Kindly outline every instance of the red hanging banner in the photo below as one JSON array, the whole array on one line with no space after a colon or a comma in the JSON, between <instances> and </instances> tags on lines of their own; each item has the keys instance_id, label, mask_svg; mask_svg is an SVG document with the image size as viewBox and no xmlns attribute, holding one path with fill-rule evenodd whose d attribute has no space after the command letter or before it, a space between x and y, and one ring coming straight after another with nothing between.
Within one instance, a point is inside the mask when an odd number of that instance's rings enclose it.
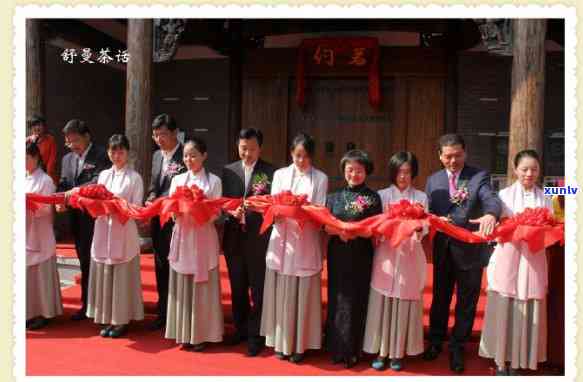
<instances>
[{"instance_id":1,"label":"red hanging banner","mask_svg":"<svg viewBox=\"0 0 583 382\"><path fill-rule=\"evenodd\" d=\"M304 39L298 49L298 56L296 78L296 101L302 108L305 104L306 72L322 71L328 69L341 69L359 71L368 71L369 87L369 103L377 111L380 106L380 85L379 62L380 51L377 38L367 37L349 37L345 38L324 38Z\"/></svg>"}]
</instances>

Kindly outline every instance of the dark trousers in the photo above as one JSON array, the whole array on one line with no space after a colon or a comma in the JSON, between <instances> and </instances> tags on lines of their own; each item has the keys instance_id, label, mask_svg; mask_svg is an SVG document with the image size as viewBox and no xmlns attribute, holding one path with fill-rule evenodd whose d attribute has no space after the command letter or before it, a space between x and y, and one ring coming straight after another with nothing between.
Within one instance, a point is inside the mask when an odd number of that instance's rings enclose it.
<instances>
[{"instance_id":1,"label":"dark trousers","mask_svg":"<svg viewBox=\"0 0 583 382\"><path fill-rule=\"evenodd\" d=\"M81 287L82 293L81 297L82 305L82 310L86 312L87 306L88 286L90 270L91 251L94 229L94 219L88 214L76 209L72 209L70 212L70 219L71 229L74 239L76 252L80 263L81 275Z\"/></svg>"},{"instance_id":2,"label":"dark trousers","mask_svg":"<svg viewBox=\"0 0 583 382\"><path fill-rule=\"evenodd\" d=\"M168 293L169 275L169 266L168 257L172 232L174 223L170 220L161 228L159 217L153 217L151 224L151 232L155 261L156 287L157 287L158 299L157 307L158 311L158 317L164 320L166 319Z\"/></svg>"},{"instance_id":3,"label":"dark trousers","mask_svg":"<svg viewBox=\"0 0 583 382\"><path fill-rule=\"evenodd\" d=\"M225 252L225 256L227 265L232 294L232 308L234 324L239 334L243 337L247 336L252 341L262 341L259 334L262 310L263 291L266 267L265 260L266 247L263 251L257 248L253 244L257 245L257 243L248 243L255 248L250 248L244 243L251 241L264 242L264 238L253 235L249 235L241 240L241 246L238 250Z\"/></svg>"},{"instance_id":4,"label":"dark trousers","mask_svg":"<svg viewBox=\"0 0 583 382\"><path fill-rule=\"evenodd\" d=\"M471 334L476 312L480 291L483 267L478 267L466 270L460 269L452 260L449 250L448 242L434 258L433 271L433 298L430 311L430 319L429 340L431 344L439 345L446 339L450 306L455 285L456 291L455 321L448 347L452 350L463 349Z\"/></svg>"}]
</instances>

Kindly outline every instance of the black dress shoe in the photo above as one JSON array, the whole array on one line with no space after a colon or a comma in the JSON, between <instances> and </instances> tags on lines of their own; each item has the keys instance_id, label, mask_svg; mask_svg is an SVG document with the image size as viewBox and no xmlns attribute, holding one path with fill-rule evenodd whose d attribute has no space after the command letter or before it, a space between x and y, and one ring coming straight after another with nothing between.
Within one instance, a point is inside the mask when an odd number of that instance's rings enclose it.
<instances>
[{"instance_id":1,"label":"black dress shoe","mask_svg":"<svg viewBox=\"0 0 583 382\"><path fill-rule=\"evenodd\" d=\"M450 352L450 368L453 372L458 373L460 373L464 371L464 365L463 352L460 350L455 350Z\"/></svg>"},{"instance_id":2,"label":"black dress shoe","mask_svg":"<svg viewBox=\"0 0 583 382\"><path fill-rule=\"evenodd\" d=\"M358 362L358 357L356 356L350 356L345 359L345 368L347 369L351 368L357 364Z\"/></svg>"},{"instance_id":3,"label":"black dress shoe","mask_svg":"<svg viewBox=\"0 0 583 382\"><path fill-rule=\"evenodd\" d=\"M223 343L228 346L235 346L241 343L242 342L247 341L247 337L243 336L238 333L236 333L224 339Z\"/></svg>"},{"instance_id":4,"label":"black dress shoe","mask_svg":"<svg viewBox=\"0 0 583 382\"><path fill-rule=\"evenodd\" d=\"M301 362L304 358L304 353L294 353L289 359L289 361L296 364Z\"/></svg>"},{"instance_id":5,"label":"black dress shoe","mask_svg":"<svg viewBox=\"0 0 583 382\"><path fill-rule=\"evenodd\" d=\"M344 359L342 355L341 355L336 354L332 356L332 363L335 364L341 363Z\"/></svg>"},{"instance_id":6,"label":"black dress shoe","mask_svg":"<svg viewBox=\"0 0 583 382\"><path fill-rule=\"evenodd\" d=\"M114 326L111 325L107 326L100 331L100 336L105 338L110 336L110 331L114 328L112 327Z\"/></svg>"},{"instance_id":7,"label":"black dress shoe","mask_svg":"<svg viewBox=\"0 0 583 382\"><path fill-rule=\"evenodd\" d=\"M37 330L42 328L48 324L48 320L46 318L42 317L39 317L32 320L31 321L28 326L28 329L31 330Z\"/></svg>"},{"instance_id":8,"label":"black dress shoe","mask_svg":"<svg viewBox=\"0 0 583 382\"><path fill-rule=\"evenodd\" d=\"M382 357L377 357L372 361L371 366L374 369L378 371L382 371L386 369L386 358Z\"/></svg>"},{"instance_id":9,"label":"black dress shoe","mask_svg":"<svg viewBox=\"0 0 583 382\"><path fill-rule=\"evenodd\" d=\"M80 309L71 316L70 319L74 321L79 321L87 319L89 317L87 317L85 309Z\"/></svg>"},{"instance_id":10,"label":"black dress shoe","mask_svg":"<svg viewBox=\"0 0 583 382\"><path fill-rule=\"evenodd\" d=\"M180 345L180 350L185 351L191 351L194 347L194 345L189 343L184 343Z\"/></svg>"},{"instance_id":11,"label":"black dress shoe","mask_svg":"<svg viewBox=\"0 0 583 382\"><path fill-rule=\"evenodd\" d=\"M254 357L256 356L263 350L264 346L261 342L250 341L248 344L247 356Z\"/></svg>"},{"instance_id":12,"label":"black dress shoe","mask_svg":"<svg viewBox=\"0 0 583 382\"><path fill-rule=\"evenodd\" d=\"M496 367L495 376L507 376L509 375L508 370L509 369L505 368L502 369L498 367Z\"/></svg>"},{"instance_id":13,"label":"black dress shoe","mask_svg":"<svg viewBox=\"0 0 583 382\"><path fill-rule=\"evenodd\" d=\"M395 371L399 371L402 370L403 366L402 359L391 359L390 362L390 369Z\"/></svg>"},{"instance_id":14,"label":"black dress shoe","mask_svg":"<svg viewBox=\"0 0 583 382\"><path fill-rule=\"evenodd\" d=\"M201 352L205 349L207 344L206 342L201 342L203 343L195 344L192 348L192 350L195 352Z\"/></svg>"},{"instance_id":15,"label":"black dress shoe","mask_svg":"<svg viewBox=\"0 0 583 382\"><path fill-rule=\"evenodd\" d=\"M122 336L127 333L128 327L128 325L117 325L119 326L114 326L109 332L109 337L114 338L118 338Z\"/></svg>"},{"instance_id":16,"label":"black dress shoe","mask_svg":"<svg viewBox=\"0 0 583 382\"><path fill-rule=\"evenodd\" d=\"M275 357L280 360L286 360L287 358L287 357L284 353L280 352L275 352Z\"/></svg>"},{"instance_id":17,"label":"black dress shoe","mask_svg":"<svg viewBox=\"0 0 583 382\"><path fill-rule=\"evenodd\" d=\"M147 329L151 331L159 330L165 327L166 326L166 322L165 318L157 317L156 319L147 325Z\"/></svg>"},{"instance_id":18,"label":"black dress shoe","mask_svg":"<svg viewBox=\"0 0 583 382\"><path fill-rule=\"evenodd\" d=\"M439 355L441 353L442 349L441 345L431 344L424 352L422 355L422 358L427 361L431 361L436 359Z\"/></svg>"},{"instance_id":19,"label":"black dress shoe","mask_svg":"<svg viewBox=\"0 0 583 382\"><path fill-rule=\"evenodd\" d=\"M520 369L517 369L510 367L508 369L508 375L511 376L518 376L522 375L522 372L521 374Z\"/></svg>"}]
</instances>

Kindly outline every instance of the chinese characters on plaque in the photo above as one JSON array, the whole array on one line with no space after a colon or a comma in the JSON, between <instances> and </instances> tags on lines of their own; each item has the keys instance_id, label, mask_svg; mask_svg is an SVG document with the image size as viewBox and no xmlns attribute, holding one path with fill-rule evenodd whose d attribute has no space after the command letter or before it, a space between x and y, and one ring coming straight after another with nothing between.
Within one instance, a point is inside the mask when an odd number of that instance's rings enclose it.
<instances>
[{"instance_id":1,"label":"chinese characters on plaque","mask_svg":"<svg viewBox=\"0 0 583 382\"><path fill-rule=\"evenodd\" d=\"M128 63L130 56L127 50L122 50L118 49L116 53L110 51L110 48L103 48L98 51L94 52L89 48L76 49L68 48L61 53L62 60L69 64L79 63L84 64L93 64L95 63L108 64L114 61L118 63Z\"/></svg>"},{"instance_id":2,"label":"chinese characters on plaque","mask_svg":"<svg viewBox=\"0 0 583 382\"><path fill-rule=\"evenodd\" d=\"M318 45L312 58L314 63L318 65L326 65L332 67L339 64L353 65L359 67L365 66L368 62L366 57L367 49L365 48L359 47L344 49L337 51L333 48L325 47ZM336 61L339 59L340 57L340 61Z\"/></svg>"},{"instance_id":3,"label":"chinese characters on plaque","mask_svg":"<svg viewBox=\"0 0 583 382\"><path fill-rule=\"evenodd\" d=\"M306 103L306 89L307 77L328 73L348 73L360 76L368 76L369 84L369 104L375 109L380 108L380 76L379 67L380 51L378 39L370 37L341 37L339 38L316 38L304 39L298 48L298 53L296 75L296 102L300 107L304 107Z\"/></svg>"}]
</instances>

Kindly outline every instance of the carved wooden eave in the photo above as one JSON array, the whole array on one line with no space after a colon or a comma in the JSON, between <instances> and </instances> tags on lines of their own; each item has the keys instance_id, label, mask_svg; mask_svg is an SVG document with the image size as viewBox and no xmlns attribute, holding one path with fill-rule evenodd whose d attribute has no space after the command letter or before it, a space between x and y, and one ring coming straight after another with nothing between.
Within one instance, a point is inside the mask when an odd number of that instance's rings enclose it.
<instances>
[{"instance_id":1,"label":"carved wooden eave","mask_svg":"<svg viewBox=\"0 0 583 382\"><path fill-rule=\"evenodd\" d=\"M186 19L154 19L153 24L154 29L153 44L153 61L157 63L170 61L175 55L178 49L178 45L180 37L185 29L186 23Z\"/></svg>"},{"instance_id":2,"label":"carved wooden eave","mask_svg":"<svg viewBox=\"0 0 583 382\"><path fill-rule=\"evenodd\" d=\"M512 40L513 36L512 27L512 19L474 19L475 23L477 24L481 34L482 43L483 43L488 52L498 55L507 56L512 56Z\"/></svg>"}]
</instances>

